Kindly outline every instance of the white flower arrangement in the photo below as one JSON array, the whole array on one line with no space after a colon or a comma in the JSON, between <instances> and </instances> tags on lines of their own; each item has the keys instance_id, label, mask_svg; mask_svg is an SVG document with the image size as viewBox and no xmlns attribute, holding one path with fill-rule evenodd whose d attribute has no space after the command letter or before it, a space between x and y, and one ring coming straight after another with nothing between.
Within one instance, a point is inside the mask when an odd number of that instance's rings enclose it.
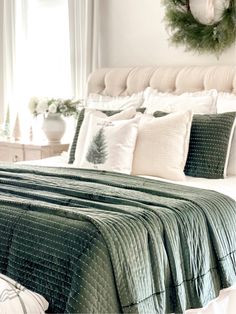
<instances>
[{"instance_id":1,"label":"white flower arrangement","mask_svg":"<svg viewBox=\"0 0 236 314\"><path fill-rule=\"evenodd\" d=\"M82 104L82 100L75 100L67 99L65 100L60 98L56 99L52 98L45 98L47 97L42 98L32 97L29 102L28 108L32 115L36 117L37 116L41 114L45 115L49 114L53 114L57 113L62 115L67 116L77 115L78 110L78 106Z\"/></svg>"}]
</instances>

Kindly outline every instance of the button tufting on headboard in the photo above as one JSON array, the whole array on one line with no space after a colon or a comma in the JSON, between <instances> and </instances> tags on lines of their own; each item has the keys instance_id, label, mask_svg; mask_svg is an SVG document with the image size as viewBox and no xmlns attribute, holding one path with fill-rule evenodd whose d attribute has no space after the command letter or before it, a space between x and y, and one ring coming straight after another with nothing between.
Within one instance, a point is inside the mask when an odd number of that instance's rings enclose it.
<instances>
[{"instance_id":1,"label":"button tufting on headboard","mask_svg":"<svg viewBox=\"0 0 236 314\"><path fill-rule=\"evenodd\" d=\"M189 66L182 67L166 66L155 67L135 67L113 68L102 68L97 70L90 74L88 81L88 93L97 93L112 96L124 96L133 94L143 90L149 86L162 92L171 92L179 94L179 93L197 91L201 90L216 89L220 91L228 92L236 94L236 66Z\"/></svg>"}]
</instances>

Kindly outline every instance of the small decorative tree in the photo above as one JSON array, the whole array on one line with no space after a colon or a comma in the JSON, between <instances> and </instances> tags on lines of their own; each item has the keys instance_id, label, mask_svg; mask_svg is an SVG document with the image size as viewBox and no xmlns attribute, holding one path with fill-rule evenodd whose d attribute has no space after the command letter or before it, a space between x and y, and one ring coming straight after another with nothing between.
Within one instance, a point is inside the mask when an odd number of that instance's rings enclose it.
<instances>
[{"instance_id":1,"label":"small decorative tree","mask_svg":"<svg viewBox=\"0 0 236 314\"><path fill-rule=\"evenodd\" d=\"M93 163L95 168L97 164L104 164L106 160L108 154L107 149L106 136L105 138L104 128L101 128L93 138L88 150L86 157L86 160L91 163Z\"/></svg>"},{"instance_id":2,"label":"small decorative tree","mask_svg":"<svg viewBox=\"0 0 236 314\"><path fill-rule=\"evenodd\" d=\"M20 141L21 137L21 129L20 125L19 114L17 113L14 127L13 132L13 137L15 141Z\"/></svg>"},{"instance_id":3,"label":"small decorative tree","mask_svg":"<svg viewBox=\"0 0 236 314\"><path fill-rule=\"evenodd\" d=\"M5 121L4 124L4 135L6 138L10 138L10 109L8 105Z\"/></svg>"}]
</instances>

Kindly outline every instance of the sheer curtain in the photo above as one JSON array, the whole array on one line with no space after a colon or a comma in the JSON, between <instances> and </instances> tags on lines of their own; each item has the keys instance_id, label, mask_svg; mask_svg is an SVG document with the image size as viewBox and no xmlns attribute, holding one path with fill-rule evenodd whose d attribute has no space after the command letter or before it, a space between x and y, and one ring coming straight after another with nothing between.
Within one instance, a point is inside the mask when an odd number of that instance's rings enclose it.
<instances>
[{"instance_id":1,"label":"sheer curtain","mask_svg":"<svg viewBox=\"0 0 236 314\"><path fill-rule=\"evenodd\" d=\"M6 115L7 108L13 95L14 89L14 78L15 52L15 5L14 1L4 0L0 0L0 39L1 37L0 46L0 100L0 124L3 124L5 119Z\"/></svg>"},{"instance_id":2,"label":"sheer curtain","mask_svg":"<svg viewBox=\"0 0 236 314\"><path fill-rule=\"evenodd\" d=\"M0 47L0 67L2 71L0 75L0 124L4 122L8 105L11 109L11 119L13 123L17 112L20 116L25 134L29 125L28 101L32 96L61 97L84 97L87 78L89 73L99 65L99 0L0 0L0 34L1 38Z\"/></svg>"},{"instance_id":3,"label":"sheer curtain","mask_svg":"<svg viewBox=\"0 0 236 314\"><path fill-rule=\"evenodd\" d=\"M100 66L100 39L99 41L100 33L99 21L100 15L100 11L99 0L68 0L69 16L70 41L71 63L71 80L73 93L76 98L84 98L86 94L86 83L89 73Z\"/></svg>"},{"instance_id":4,"label":"sheer curtain","mask_svg":"<svg viewBox=\"0 0 236 314\"><path fill-rule=\"evenodd\" d=\"M21 82L24 81L25 67L26 56L25 53L26 33L25 32L27 19L26 17L27 13L26 9L28 0L22 0L18 1L14 0L0 0L0 13L1 17L0 32L1 36L0 51L0 66L2 70L0 77L0 124L2 124L6 117L7 110L10 110L10 122L13 123L17 113L20 112L23 102L22 96L23 91L21 87Z\"/></svg>"}]
</instances>

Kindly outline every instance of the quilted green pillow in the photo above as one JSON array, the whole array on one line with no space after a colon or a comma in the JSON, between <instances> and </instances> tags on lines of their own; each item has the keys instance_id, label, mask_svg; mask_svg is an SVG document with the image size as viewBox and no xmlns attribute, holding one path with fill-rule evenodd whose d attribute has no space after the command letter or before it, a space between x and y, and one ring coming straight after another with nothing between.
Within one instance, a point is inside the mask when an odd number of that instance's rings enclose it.
<instances>
[{"instance_id":1,"label":"quilted green pillow","mask_svg":"<svg viewBox=\"0 0 236 314\"><path fill-rule=\"evenodd\" d=\"M77 142L81 126L84 119L84 117L85 109L82 109L79 114L76 125L76 127L72 143L70 147L69 156L69 158L68 163L71 164L74 162L76 147Z\"/></svg>"},{"instance_id":2,"label":"quilted green pillow","mask_svg":"<svg viewBox=\"0 0 236 314\"><path fill-rule=\"evenodd\" d=\"M84 119L85 109L82 109L79 114L77 121L76 127L72 143L70 147L69 154L69 159L68 163L71 164L74 162L75 156L76 147L79 134L82 123ZM111 116L120 112L122 111L120 110L98 110L109 116ZM143 113L146 109L147 108L139 108L135 111Z\"/></svg>"},{"instance_id":3,"label":"quilted green pillow","mask_svg":"<svg viewBox=\"0 0 236 314\"><path fill-rule=\"evenodd\" d=\"M223 178L226 174L228 159L234 129L234 125L236 114L235 112L228 112L230 113L216 114L206 114L202 115L198 114L193 116L190 139L189 151L187 161L185 167L185 174L189 176L198 177L210 178L212 179ZM159 111L154 113L155 118L167 114Z\"/></svg>"}]
</instances>

